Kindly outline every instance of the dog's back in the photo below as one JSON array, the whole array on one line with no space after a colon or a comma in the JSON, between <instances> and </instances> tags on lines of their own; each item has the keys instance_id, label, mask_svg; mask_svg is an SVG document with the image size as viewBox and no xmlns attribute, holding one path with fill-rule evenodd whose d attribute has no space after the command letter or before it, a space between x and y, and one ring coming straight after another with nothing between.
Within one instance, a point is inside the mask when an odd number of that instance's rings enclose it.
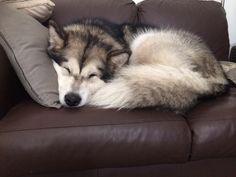
<instances>
[{"instance_id":1,"label":"dog's back","mask_svg":"<svg viewBox=\"0 0 236 177\"><path fill-rule=\"evenodd\" d=\"M141 29L141 31L136 32L131 38L128 37L132 54L130 58L130 65L122 70L116 79L99 91L94 98L93 102L107 107L130 108L152 106L163 107L180 112L185 111L197 103L198 99L202 97L220 94L225 91L228 85L228 82L220 65L217 61L212 53L199 37L184 31L168 30L155 30ZM110 91L110 94L107 89L108 87ZM115 93L118 92L119 96ZM99 103L100 98L102 101Z\"/></svg>"}]
</instances>

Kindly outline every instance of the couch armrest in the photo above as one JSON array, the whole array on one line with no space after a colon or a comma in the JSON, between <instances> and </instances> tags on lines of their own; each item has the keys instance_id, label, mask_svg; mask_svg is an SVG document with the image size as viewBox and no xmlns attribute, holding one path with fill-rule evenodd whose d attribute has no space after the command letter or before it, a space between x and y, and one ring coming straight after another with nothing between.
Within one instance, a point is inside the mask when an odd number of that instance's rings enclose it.
<instances>
[{"instance_id":1,"label":"couch armrest","mask_svg":"<svg viewBox=\"0 0 236 177\"><path fill-rule=\"evenodd\" d=\"M0 119L7 113L10 108L16 104L21 100L24 98L26 98L26 94L27 95L17 77L8 59L2 46L0 44Z\"/></svg>"},{"instance_id":2,"label":"couch armrest","mask_svg":"<svg viewBox=\"0 0 236 177\"><path fill-rule=\"evenodd\" d=\"M231 48L230 57L230 61L236 62L236 46L234 46Z\"/></svg>"}]
</instances>

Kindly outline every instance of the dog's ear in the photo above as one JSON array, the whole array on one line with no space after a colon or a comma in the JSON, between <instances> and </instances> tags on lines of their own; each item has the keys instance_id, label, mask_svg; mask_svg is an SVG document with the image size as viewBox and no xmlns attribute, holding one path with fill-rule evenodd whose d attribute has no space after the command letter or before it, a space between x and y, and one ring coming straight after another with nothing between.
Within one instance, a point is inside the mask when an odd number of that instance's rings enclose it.
<instances>
[{"instance_id":1,"label":"dog's ear","mask_svg":"<svg viewBox=\"0 0 236 177\"><path fill-rule=\"evenodd\" d=\"M63 48L65 44L66 38L66 36L64 30L59 27L54 21L50 20L49 23L49 50L59 50Z\"/></svg>"},{"instance_id":2,"label":"dog's ear","mask_svg":"<svg viewBox=\"0 0 236 177\"><path fill-rule=\"evenodd\" d=\"M133 38L133 34L137 33L136 32L136 30L134 26L127 24L123 25L122 28L123 36L124 40L128 43L126 44L130 44L132 42Z\"/></svg>"},{"instance_id":3,"label":"dog's ear","mask_svg":"<svg viewBox=\"0 0 236 177\"><path fill-rule=\"evenodd\" d=\"M114 50L110 52L109 51L108 58L108 65L112 71L113 70L119 69L126 64L128 64L131 53L132 52L128 49L122 49L120 50Z\"/></svg>"}]
</instances>

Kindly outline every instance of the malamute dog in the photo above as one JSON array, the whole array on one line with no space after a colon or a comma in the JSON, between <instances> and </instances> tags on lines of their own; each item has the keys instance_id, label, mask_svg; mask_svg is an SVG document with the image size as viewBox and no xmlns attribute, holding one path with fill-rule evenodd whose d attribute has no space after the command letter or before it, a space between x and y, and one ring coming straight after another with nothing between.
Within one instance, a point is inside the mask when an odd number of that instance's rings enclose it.
<instances>
[{"instance_id":1,"label":"malamute dog","mask_svg":"<svg viewBox=\"0 0 236 177\"><path fill-rule=\"evenodd\" d=\"M166 108L178 112L184 112L197 103L200 98L208 96L213 96L225 92L228 85L227 79L220 65L210 50L202 40L197 36L185 31L169 29L159 29L136 27L129 25L115 25L109 22L97 19L84 19L75 24L70 25L60 29L54 22L50 22L49 29L49 45L48 52L54 61L54 66L58 75L59 93L60 101L62 105L72 107L79 107L87 104L104 108L126 108L149 107Z\"/></svg>"}]
</instances>

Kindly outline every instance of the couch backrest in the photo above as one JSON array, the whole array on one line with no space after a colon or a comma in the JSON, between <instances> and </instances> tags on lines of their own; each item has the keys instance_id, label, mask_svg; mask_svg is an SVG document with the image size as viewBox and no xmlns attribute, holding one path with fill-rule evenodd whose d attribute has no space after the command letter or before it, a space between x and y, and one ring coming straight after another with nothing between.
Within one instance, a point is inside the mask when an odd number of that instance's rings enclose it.
<instances>
[{"instance_id":1,"label":"couch backrest","mask_svg":"<svg viewBox=\"0 0 236 177\"><path fill-rule=\"evenodd\" d=\"M136 21L137 13L137 7L133 1L131 0L65 0L52 0L55 2L56 6L53 14L52 19L56 20L58 24L63 25L73 22L80 18L87 17L94 17L103 18L112 21L116 23L123 23L128 22L132 23L132 22Z\"/></svg>"},{"instance_id":2,"label":"couch backrest","mask_svg":"<svg viewBox=\"0 0 236 177\"><path fill-rule=\"evenodd\" d=\"M228 60L229 49L229 45L228 28L225 12L221 4L213 1L189 0L147 0L139 5L139 19L141 23L145 23L161 27L166 27L182 29L187 30L200 36L204 39L215 55L218 60Z\"/></svg>"},{"instance_id":3,"label":"couch backrest","mask_svg":"<svg viewBox=\"0 0 236 177\"><path fill-rule=\"evenodd\" d=\"M67 24L74 21L79 18L84 17L98 17L107 19L117 23L131 22L132 23L143 23L161 27L169 27L187 30L200 36L204 39L215 55L220 60L228 60L229 48L229 44L228 29L225 12L220 3L211 1L189 0L145 0L137 5L131 0L59 0L54 0L56 7L52 18L58 22L61 25Z\"/></svg>"}]
</instances>

